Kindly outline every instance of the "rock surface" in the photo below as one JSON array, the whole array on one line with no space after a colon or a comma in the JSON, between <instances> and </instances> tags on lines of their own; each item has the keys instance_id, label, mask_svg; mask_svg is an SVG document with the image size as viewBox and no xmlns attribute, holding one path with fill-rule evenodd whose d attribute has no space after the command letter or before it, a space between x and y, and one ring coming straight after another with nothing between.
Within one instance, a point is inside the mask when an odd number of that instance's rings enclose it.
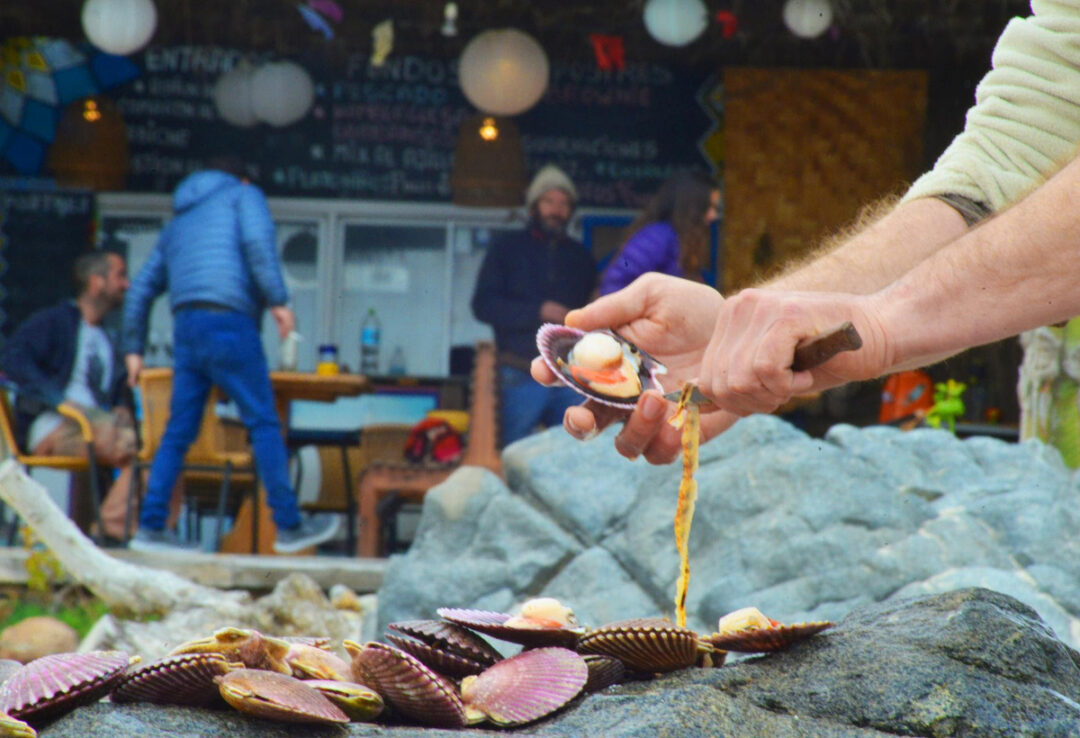
<instances>
[{"instance_id":1,"label":"rock surface","mask_svg":"<svg viewBox=\"0 0 1080 738\"><path fill-rule=\"evenodd\" d=\"M549 719L517 731L531 735L566 738L593 735L608 738L711 736L754 736L818 738L879 738L892 735L943 736L1068 736L1080 734L1080 655L1056 639L1035 612L1008 596L979 588L862 606L833 628L783 653L747 658L716 669L689 669L652 680L617 685L579 700ZM488 731L449 731L354 724L342 729L275 724L230 712L101 703L80 709L41 730L41 738L83 738L90 735L165 737L230 735L236 738L275 738L287 736L380 735L416 737L493 735Z\"/></svg>"},{"instance_id":2,"label":"rock surface","mask_svg":"<svg viewBox=\"0 0 1080 738\"><path fill-rule=\"evenodd\" d=\"M1010 444L987 437L959 440L944 431L835 426L824 439L812 438L773 416L751 416L702 448L698 478L700 490L690 541L689 627L711 631L720 615L751 604L782 622L839 618L857 607L902 596L980 585L1009 594L1035 609L1065 643L1080 645L1080 510L1076 480L1052 448L1037 442ZM476 468L462 468L427 496L414 545L406 554L391 558L379 597L379 634L390 621L432 616L440 605L505 610L531 596L555 596L573 607L581 622L593 626L621 618L672 614L678 563L672 528L680 469L628 461L614 452L611 431L583 444L556 428L513 445L503 453L507 482Z\"/></svg>"}]
</instances>

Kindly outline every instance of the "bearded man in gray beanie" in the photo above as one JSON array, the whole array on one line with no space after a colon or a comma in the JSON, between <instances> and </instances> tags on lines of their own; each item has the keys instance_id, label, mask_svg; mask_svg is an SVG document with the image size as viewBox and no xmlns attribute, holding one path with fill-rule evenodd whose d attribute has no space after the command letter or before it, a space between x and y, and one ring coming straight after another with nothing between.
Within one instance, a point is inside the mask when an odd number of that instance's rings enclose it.
<instances>
[{"instance_id":1,"label":"bearded man in gray beanie","mask_svg":"<svg viewBox=\"0 0 1080 738\"><path fill-rule=\"evenodd\" d=\"M525 202L530 220L524 230L504 236L489 248L480 271L472 301L472 308L477 319L493 326L499 361L502 443L504 447L532 432L535 428L561 424L565 409L579 402L581 397L567 387L543 387L532 380L529 370L531 359L536 353L535 335L542 322L561 323L569 310L583 306L591 299L596 283L596 262L584 246L567 235L567 227L577 203L577 191L569 177L558 167L547 165L537 172L525 193Z\"/></svg>"}]
</instances>

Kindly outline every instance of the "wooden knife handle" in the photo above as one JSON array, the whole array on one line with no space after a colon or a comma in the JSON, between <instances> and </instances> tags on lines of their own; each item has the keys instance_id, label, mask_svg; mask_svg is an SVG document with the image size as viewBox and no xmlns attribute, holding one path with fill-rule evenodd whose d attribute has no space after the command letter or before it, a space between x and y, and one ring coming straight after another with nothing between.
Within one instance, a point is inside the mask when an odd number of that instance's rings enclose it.
<instances>
[{"instance_id":1,"label":"wooden knife handle","mask_svg":"<svg viewBox=\"0 0 1080 738\"><path fill-rule=\"evenodd\" d=\"M862 341L861 337L852 323L848 321L830 330L802 342L796 347L791 370L798 371L809 370L822 364L837 354L844 351L856 350L862 346Z\"/></svg>"}]
</instances>

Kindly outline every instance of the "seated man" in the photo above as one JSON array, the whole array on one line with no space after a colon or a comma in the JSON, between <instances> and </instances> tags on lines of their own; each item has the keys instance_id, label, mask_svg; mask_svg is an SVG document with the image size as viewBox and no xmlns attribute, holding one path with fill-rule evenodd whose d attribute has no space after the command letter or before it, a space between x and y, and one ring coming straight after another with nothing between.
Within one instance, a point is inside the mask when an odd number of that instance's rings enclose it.
<instances>
[{"instance_id":1,"label":"seated man","mask_svg":"<svg viewBox=\"0 0 1080 738\"><path fill-rule=\"evenodd\" d=\"M132 460L137 449L130 392L127 387L124 365L101 322L110 311L122 305L128 282L125 260L117 254L97 251L78 256L74 268L77 297L33 313L7 340L0 355L0 368L19 386L15 409L17 443L34 455L86 456L86 447L77 424L56 411L60 404L75 405L88 419L93 429L95 457L100 464L121 468L101 508L105 535L118 539L123 537L124 514ZM72 510L80 509L79 500L73 500Z\"/></svg>"}]
</instances>

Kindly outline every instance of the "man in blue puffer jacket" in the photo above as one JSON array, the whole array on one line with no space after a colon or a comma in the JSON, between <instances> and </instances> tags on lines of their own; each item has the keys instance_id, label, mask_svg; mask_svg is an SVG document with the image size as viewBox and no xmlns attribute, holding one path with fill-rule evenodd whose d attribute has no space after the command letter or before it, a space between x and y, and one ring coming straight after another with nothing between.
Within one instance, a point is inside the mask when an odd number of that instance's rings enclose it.
<instances>
[{"instance_id":1,"label":"man in blue puffer jacket","mask_svg":"<svg viewBox=\"0 0 1080 738\"><path fill-rule=\"evenodd\" d=\"M174 323L174 374L169 420L151 469L147 492L131 547L138 550L189 547L164 528L170 495L188 449L198 432L205 403L212 385L220 386L236 404L250 435L259 474L264 485L277 529L274 550L280 553L295 552L333 537L338 524L336 515L301 515L288 478L287 457L258 328L261 312L267 305L283 339L296 325L278 260L272 217L261 189L243 179L241 163L222 159L217 168L196 172L183 179L174 193L174 218L165 228L149 258L132 283L124 305L123 347L130 381L134 385L141 370L148 316L154 299L167 289Z\"/></svg>"}]
</instances>

